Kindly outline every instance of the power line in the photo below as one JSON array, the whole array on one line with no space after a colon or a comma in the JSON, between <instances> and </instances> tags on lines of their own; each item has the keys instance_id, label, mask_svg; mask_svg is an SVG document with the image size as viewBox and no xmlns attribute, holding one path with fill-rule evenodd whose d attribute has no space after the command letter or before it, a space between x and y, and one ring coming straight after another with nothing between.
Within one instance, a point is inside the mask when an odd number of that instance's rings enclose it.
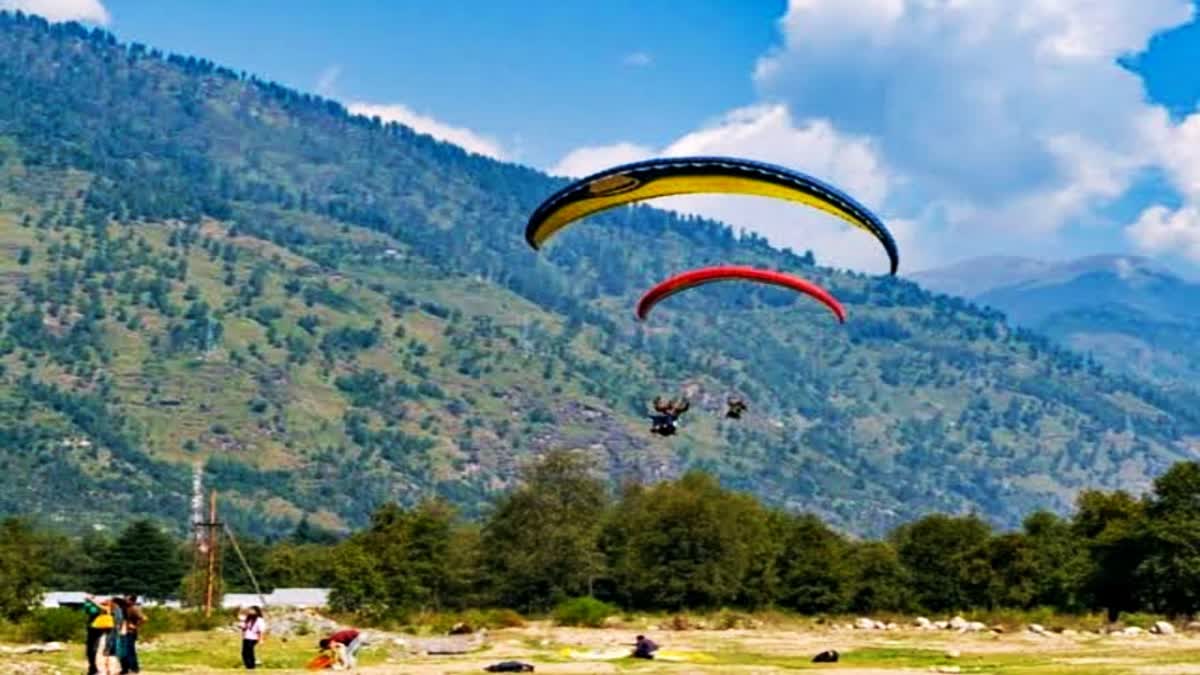
<instances>
[{"instance_id":1,"label":"power line","mask_svg":"<svg viewBox=\"0 0 1200 675\"><path fill-rule=\"evenodd\" d=\"M267 604L257 580L239 546L232 530L225 524L224 530L230 541L245 571L249 577L257 595L259 598L261 607L265 608Z\"/></svg>"}]
</instances>

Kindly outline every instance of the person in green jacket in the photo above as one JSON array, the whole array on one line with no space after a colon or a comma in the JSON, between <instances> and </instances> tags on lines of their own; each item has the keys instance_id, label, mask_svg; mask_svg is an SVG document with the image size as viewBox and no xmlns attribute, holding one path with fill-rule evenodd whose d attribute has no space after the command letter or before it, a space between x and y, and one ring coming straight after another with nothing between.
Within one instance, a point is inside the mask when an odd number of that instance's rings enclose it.
<instances>
[{"instance_id":1,"label":"person in green jacket","mask_svg":"<svg viewBox=\"0 0 1200 675\"><path fill-rule=\"evenodd\" d=\"M98 603L94 597L89 595L85 597L83 608L86 618L87 632L85 646L85 655L88 662L88 675L99 675L99 670L96 659L99 654L101 641L112 632L114 623L110 608L105 606L111 602Z\"/></svg>"}]
</instances>

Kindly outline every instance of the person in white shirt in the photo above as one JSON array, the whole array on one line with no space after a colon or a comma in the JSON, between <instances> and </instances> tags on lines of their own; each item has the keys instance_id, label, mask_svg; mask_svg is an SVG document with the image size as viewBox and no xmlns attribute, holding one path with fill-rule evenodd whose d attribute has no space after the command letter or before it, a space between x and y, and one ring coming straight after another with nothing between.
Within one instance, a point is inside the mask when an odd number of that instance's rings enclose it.
<instances>
[{"instance_id":1,"label":"person in white shirt","mask_svg":"<svg viewBox=\"0 0 1200 675\"><path fill-rule=\"evenodd\" d=\"M242 660L246 669L256 669L255 647L263 640L266 628L261 609L257 606L253 606L249 610L242 623Z\"/></svg>"}]
</instances>

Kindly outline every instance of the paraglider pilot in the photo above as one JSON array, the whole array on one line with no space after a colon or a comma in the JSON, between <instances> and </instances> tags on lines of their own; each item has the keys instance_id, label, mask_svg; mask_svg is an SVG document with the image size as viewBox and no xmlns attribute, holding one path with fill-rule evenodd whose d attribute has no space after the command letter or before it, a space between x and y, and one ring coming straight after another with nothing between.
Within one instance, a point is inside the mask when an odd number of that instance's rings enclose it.
<instances>
[{"instance_id":1,"label":"paraglider pilot","mask_svg":"<svg viewBox=\"0 0 1200 675\"><path fill-rule=\"evenodd\" d=\"M726 417L733 419L740 419L742 415L747 409L747 405L740 398L732 397L727 400L727 408Z\"/></svg>"},{"instance_id":2,"label":"paraglider pilot","mask_svg":"<svg viewBox=\"0 0 1200 675\"><path fill-rule=\"evenodd\" d=\"M674 400L662 401L661 397L655 397L653 406L657 414L651 416L652 424L650 432L664 436L674 435L677 429L676 424L678 418L689 409L690 403L685 399L678 403Z\"/></svg>"}]
</instances>

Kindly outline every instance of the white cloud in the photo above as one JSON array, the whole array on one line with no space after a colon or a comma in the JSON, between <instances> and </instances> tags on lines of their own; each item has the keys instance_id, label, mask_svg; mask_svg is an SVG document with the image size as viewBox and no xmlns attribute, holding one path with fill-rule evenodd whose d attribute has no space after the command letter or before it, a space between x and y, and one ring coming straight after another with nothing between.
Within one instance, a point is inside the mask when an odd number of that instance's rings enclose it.
<instances>
[{"instance_id":1,"label":"white cloud","mask_svg":"<svg viewBox=\"0 0 1200 675\"><path fill-rule=\"evenodd\" d=\"M1155 204L1145 209L1134 223L1126 227L1125 234L1134 246L1146 253L1181 256L1194 262L1200 262L1200 113L1193 114L1177 124L1170 121L1164 110L1159 109L1145 120L1144 136L1155 157L1156 164L1162 169L1169 183L1176 189L1182 200L1182 205L1176 208Z\"/></svg>"},{"instance_id":2,"label":"white cloud","mask_svg":"<svg viewBox=\"0 0 1200 675\"><path fill-rule=\"evenodd\" d=\"M324 97L331 97L342 72L341 66L336 65L332 65L323 69L318 75L315 85L315 89L316 93Z\"/></svg>"},{"instance_id":3,"label":"white cloud","mask_svg":"<svg viewBox=\"0 0 1200 675\"><path fill-rule=\"evenodd\" d=\"M1154 153L1157 164L1162 167L1173 184L1186 198L1200 202L1200 113L1193 114L1176 124L1169 119L1165 110L1159 108L1146 118L1143 125L1144 132L1143 136Z\"/></svg>"},{"instance_id":4,"label":"white cloud","mask_svg":"<svg viewBox=\"0 0 1200 675\"><path fill-rule=\"evenodd\" d=\"M501 160L508 159L507 154L496 140L478 133L468 128L452 126L431 117L417 113L402 104L376 104L360 102L354 102L346 106L351 113L372 117L377 116L386 122L394 122L408 126L419 132L427 134L437 139L455 144L471 152Z\"/></svg>"},{"instance_id":5,"label":"white cloud","mask_svg":"<svg viewBox=\"0 0 1200 675\"><path fill-rule=\"evenodd\" d=\"M1161 109L1145 101L1141 79L1116 63L1120 56L1146 48L1152 35L1189 21L1195 10L1188 0L793 0L780 23L784 43L758 60L753 76L762 102L733 112L717 123L686 134L656 154L722 153L763 159L799 169L838 184L884 215L901 245L902 270L966 255L1000 252L1017 254L1063 245L1068 225L1109 226L1101 207L1124 196L1146 168L1163 168L1192 205L1200 205L1200 115L1179 126L1170 123ZM723 198L680 197L662 201L692 207L766 235L779 245L813 248L821 260L856 261L865 249L850 231L790 227L797 216L775 204L760 207ZM557 169L594 170L606 159L645 157L646 148L625 143L579 149L563 159ZM1169 231L1176 242L1189 219L1183 210L1169 218L1157 210L1129 229L1131 240L1161 242Z\"/></svg>"},{"instance_id":6,"label":"white cloud","mask_svg":"<svg viewBox=\"0 0 1200 675\"><path fill-rule=\"evenodd\" d=\"M26 13L39 15L51 21L67 21L74 20L88 22L99 25L108 25L111 20L109 13L100 0L0 0L0 10L19 10Z\"/></svg>"},{"instance_id":7,"label":"white cloud","mask_svg":"<svg viewBox=\"0 0 1200 675\"><path fill-rule=\"evenodd\" d=\"M1171 0L1130 1L1108 0L1040 0L1030 3L1024 14L1024 20L1031 23L1045 23L1046 27L1039 48L1058 57L1109 60L1144 48L1148 37L1168 27L1180 24L1190 19L1192 11L1188 3Z\"/></svg>"},{"instance_id":8,"label":"white cloud","mask_svg":"<svg viewBox=\"0 0 1200 675\"><path fill-rule=\"evenodd\" d=\"M587 146L576 149L570 152L548 171L551 175L574 177L582 177L609 167L650 158L655 154L652 148L630 143L617 143L612 145L602 146Z\"/></svg>"},{"instance_id":9,"label":"white cloud","mask_svg":"<svg viewBox=\"0 0 1200 675\"><path fill-rule=\"evenodd\" d=\"M794 167L802 167L805 172L836 184L851 192L869 207L878 207L886 196L889 179L872 141L840 134L827 122L819 120L796 124L788 108L781 105L757 105L734 110L714 124L683 136L665 149L662 154L669 156L681 156L706 154L733 155Z\"/></svg>"},{"instance_id":10,"label":"white cloud","mask_svg":"<svg viewBox=\"0 0 1200 675\"><path fill-rule=\"evenodd\" d=\"M1130 225L1126 230L1127 236L1143 251L1154 254L1167 254L1178 255L1193 261L1200 261L1200 206L1185 206L1173 211L1165 206L1157 205L1145 210L1134 224Z\"/></svg>"},{"instance_id":11,"label":"white cloud","mask_svg":"<svg viewBox=\"0 0 1200 675\"><path fill-rule=\"evenodd\" d=\"M1029 241L1043 240L1066 224L1086 224L1095 219L1092 206L1121 197L1128 190L1139 171L1153 165L1154 155L1143 147L1136 150L1121 151L1104 145L1099 139L1085 137L1072 131L1045 138L1043 144L1055 172L1056 180L1015 193L1006 203L974 205L967 202L959 205L962 209L954 220L960 229L981 230L1001 230L1008 236ZM1139 136L1132 131L1125 142L1139 143Z\"/></svg>"},{"instance_id":12,"label":"white cloud","mask_svg":"<svg viewBox=\"0 0 1200 675\"><path fill-rule=\"evenodd\" d=\"M1137 123L1146 110L1139 78L1115 63L1118 56L1145 46L1154 33L1187 21L1193 12L1190 0L978 0L974 1L870 0L870 8L840 0L793 0L781 23L786 45L759 61L755 79L763 95L789 103L796 117L829 119L838 130L876 138L891 166L928 186L940 198L990 210L1024 198L1051 197L1055 200L1054 218L1040 226L1056 228L1100 199L1122 192L1131 176L1129 155L1138 155ZM1077 163L1085 158L1117 159L1120 167L1084 167Z\"/></svg>"},{"instance_id":13,"label":"white cloud","mask_svg":"<svg viewBox=\"0 0 1200 675\"><path fill-rule=\"evenodd\" d=\"M551 172L577 177L617 164L658 156L731 155L797 168L843 188L873 210L885 202L893 182L870 140L838 134L827 122L816 120L797 125L784 105L757 105L735 110L710 125L685 135L665 147L657 150L629 143L580 148L565 156ZM747 196L707 195L686 195L653 200L653 205L670 210L707 216L765 236L775 245L800 250L813 249L822 263L880 272L887 271L887 260L880 248L865 233L819 211L779 200ZM889 228L904 251L916 231L914 221L888 219Z\"/></svg>"},{"instance_id":14,"label":"white cloud","mask_svg":"<svg viewBox=\"0 0 1200 675\"><path fill-rule=\"evenodd\" d=\"M624 65L632 67L646 67L653 64L653 56L646 52L638 51L626 55L622 61Z\"/></svg>"}]
</instances>

